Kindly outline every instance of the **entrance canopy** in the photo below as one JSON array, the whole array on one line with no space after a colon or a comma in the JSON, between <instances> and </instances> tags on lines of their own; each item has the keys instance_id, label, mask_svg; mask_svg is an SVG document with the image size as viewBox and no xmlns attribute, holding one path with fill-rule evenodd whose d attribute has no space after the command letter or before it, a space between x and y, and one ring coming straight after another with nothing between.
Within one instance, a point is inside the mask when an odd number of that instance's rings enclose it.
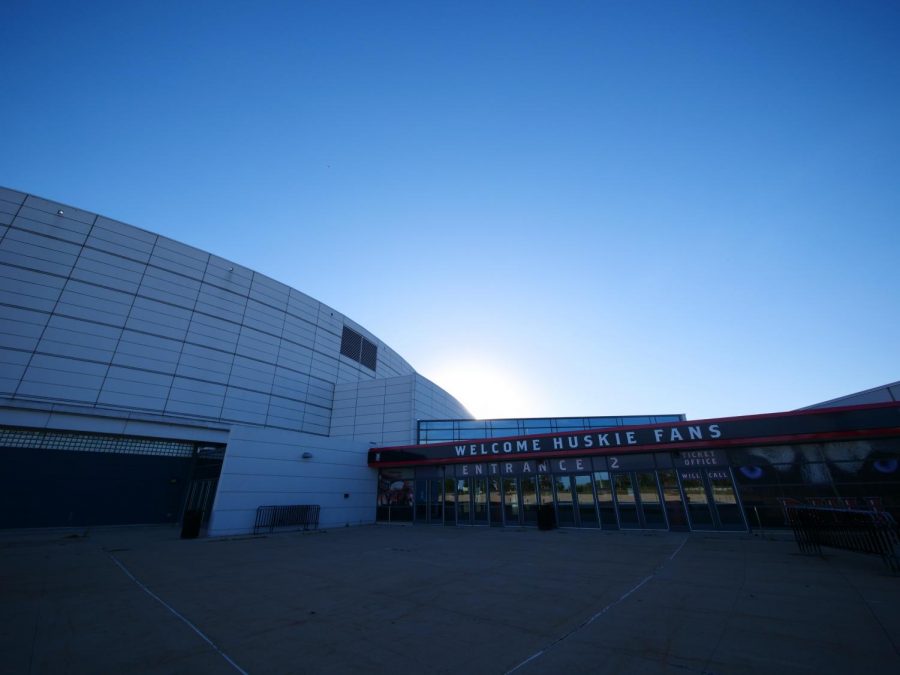
<instances>
[{"instance_id":1,"label":"entrance canopy","mask_svg":"<svg viewBox=\"0 0 900 675\"><path fill-rule=\"evenodd\" d=\"M540 460L572 456L617 455L652 452L673 452L689 465L718 464L713 459L716 450L745 446L758 446L824 442L900 436L900 402L722 418L566 432L403 446L372 448L368 454L368 464L375 468L388 468L517 460Z\"/></svg>"}]
</instances>

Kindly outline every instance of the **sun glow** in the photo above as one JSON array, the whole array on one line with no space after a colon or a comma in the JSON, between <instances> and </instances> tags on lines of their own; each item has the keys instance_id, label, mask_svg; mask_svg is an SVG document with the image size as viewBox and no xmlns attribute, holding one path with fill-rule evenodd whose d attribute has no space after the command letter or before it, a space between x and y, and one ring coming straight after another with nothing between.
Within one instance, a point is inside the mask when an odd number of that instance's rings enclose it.
<instances>
[{"instance_id":1,"label":"sun glow","mask_svg":"<svg viewBox=\"0 0 900 675\"><path fill-rule=\"evenodd\" d=\"M455 397L477 418L524 417L534 413L535 403L529 387L516 375L496 365L474 360L466 360L442 365L431 370L428 377Z\"/></svg>"}]
</instances>

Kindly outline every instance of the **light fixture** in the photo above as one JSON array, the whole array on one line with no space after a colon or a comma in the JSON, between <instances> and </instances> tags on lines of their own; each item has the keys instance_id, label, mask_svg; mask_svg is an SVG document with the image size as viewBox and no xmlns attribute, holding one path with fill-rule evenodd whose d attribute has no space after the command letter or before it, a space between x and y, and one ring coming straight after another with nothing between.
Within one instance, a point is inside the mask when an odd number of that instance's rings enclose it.
<instances>
[{"instance_id":1,"label":"light fixture","mask_svg":"<svg viewBox=\"0 0 900 675\"><path fill-rule=\"evenodd\" d=\"M313 455L311 452L307 451L302 453L302 458L305 459L310 459L314 456Z\"/></svg>"},{"instance_id":2,"label":"light fixture","mask_svg":"<svg viewBox=\"0 0 900 675\"><path fill-rule=\"evenodd\" d=\"M60 210L57 210L57 215L62 216L64 215L64 211L62 209L58 209Z\"/></svg>"}]
</instances>

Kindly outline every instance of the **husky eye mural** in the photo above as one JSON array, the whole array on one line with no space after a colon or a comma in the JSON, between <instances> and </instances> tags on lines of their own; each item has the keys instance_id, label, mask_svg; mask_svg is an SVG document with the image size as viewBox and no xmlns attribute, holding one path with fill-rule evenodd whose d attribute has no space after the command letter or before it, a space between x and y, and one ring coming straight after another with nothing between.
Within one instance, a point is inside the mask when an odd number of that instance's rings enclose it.
<instances>
[{"instance_id":1,"label":"husky eye mural","mask_svg":"<svg viewBox=\"0 0 900 675\"><path fill-rule=\"evenodd\" d=\"M895 441L861 440L854 441L812 444L755 447L733 450L729 453L733 465L737 467L736 476L740 482L775 482L782 484L825 485L835 482L875 482L900 478L900 452Z\"/></svg>"},{"instance_id":2,"label":"husky eye mural","mask_svg":"<svg viewBox=\"0 0 900 675\"><path fill-rule=\"evenodd\" d=\"M896 438L753 447L730 450L729 455L736 481L740 487L748 517L760 526L784 526L783 505L787 503L825 504L858 508L894 509L900 497L900 442Z\"/></svg>"}]
</instances>

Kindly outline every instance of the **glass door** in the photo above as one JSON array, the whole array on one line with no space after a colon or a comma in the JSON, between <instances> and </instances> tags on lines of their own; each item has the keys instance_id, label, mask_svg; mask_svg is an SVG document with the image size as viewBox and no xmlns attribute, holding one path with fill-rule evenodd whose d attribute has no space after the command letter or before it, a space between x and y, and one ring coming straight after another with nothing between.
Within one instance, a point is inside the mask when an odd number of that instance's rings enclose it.
<instances>
[{"instance_id":1,"label":"glass door","mask_svg":"<svg viewBox=\"0 0 900 675\"><path fill-rule=\"evenodd\" d=\"M456 503L456 480L452 478L447 478L443 481L444 485L444 525L456 525L456 516L457 512Z\"/></svg>"},{"instance_id":2,"label":"glass door","mask_svg":"<svg viewBox=\"0 0 900 675\"><path fill-rule=\"evenodd\" d=\"M428 480L424 479L417 479L415 482L415 523L426 523L428 518Z\"/></svg>"},{"instance_id":3,"label":"glass door","mask_svg":"<svg viewBox=\"0 0 900 675\"><path fill-rule=\"evenodd\" d=\"M737 498L729 468L724 467L719 469L705 469L711 490L715 512L718 518L720 528L724 530L747 530L743 512Z\"/></svg>"},{"instance_id":4,"label":"glass door","mask_svg":"<svg viewBox=\"0 0 900 675\"><path fill-rule=\"evenodd\" d=\"M639 529L641 524L638 512L638 506L636 494L633 483L632 476L630 473L612 473L615 492L615 498L620 526L624 529Z\"/></svg>"},{"instance_id":5,"label":"glass door","mask_svg":"<svg viewBox=\"0 0 900 675\"><path fill-rule=\"evenodd\" d=\"M598 471L593 474L594 478L594 486L596 495L601 526L602 529L616 530L619 529L613 495L612 485L609 473L605 471Z\"/></svg>"},{"instance_id":6,"label":"glass door","mask_svg":"<svg viewBox=\"0 0 900 675\"><path fill-rule=\"evenodd\" d=\"M521 500L523 519L524 524L529 525L537 525L538 519L538 495L536 478L532 476L525 476L521 478Z\"/></svg>"},{"instance_id":7,"label":"glass door","mask_svg":"<svg viewBox=\"0 0 900 675\"><path fill-rule=\"evenodd\" d=\"M663 498L670 531L685 531L690 529L688 523L687 517L682 499L680 490L675 472L671 470L658 472L663 492Z\"/></svg>"},{"instance_id":8,"label":"glass door","mask_svg":"<svg viewBox=\"0 0 900 675\"><path fill-rule=\"evenodd\" d=\"M471 478L459 478L456 480L457 494L457 499L456 503L457 509L457 523L467 525L471 524L472 519L471 488Z\"/></svg>"},{"instance_id":9,"label":"glass door","mask_svg":"<svg viewBox=\"0 0 900 675\"><path fill-rule=\"evenodd\" d=\"M571 527L576 525L571 480L570 475L557 475L553 477L553 482L556 500L557 514L557 525L560 527Z\"/></svg>"},{"instance_id":10,"label":"glass door","mask_svg":"<svg viewBox=\"0 0 900 675\"><path fill-rule=\"evenodd\" d=\"M596 502L593 489L593 483L592 476L588 474L574 474L575 494L577 505L577 518L579 527L599 527Z\"/></svg>"},{"instance_id":11,"label":"glass door","mask_svg":"<svg viewBox=\"0 0 900 675\"><path fill-rule=\"evenodd\" d=\"M661 501L659 487L655 471L635 472L635 480L638 487L640 516L643 527L650 529L666 529L667 525Z\"/></svg>"},{"instance_id":12,"label":"glass door","mask_svg":"<svg viewBox=\"0 0 900 675\"><path fill-rule=\"evenodd\" d=\"M508 477L502 479L503 501L503 521L505 525L510 526L519 525L521 516L517 479Z\"/></svg>"},{"instance_id":13,"label":"glass door","mask_svg":"<svg viewBox=\"0 0 900 675\"><path fill-rule=\"evenodd\" d=\"M429 504L428 523L440 525L443 524L444 509L443 486L443 481L439 479L432 479L428 481L429 495Z\"/></svg>"},{"instance_id":14,"label":"glass door","mask_svg":"<svg viewBox=\"0 0 900 675\"><path fill-rule=\"evenodd\" d=\"M472 523L478 525L488 525L488 486L486 478L475 478L473 481L473 514Z\"/></svg>"},{"instance_id":15,"label":"glass door","mask_svg":"<svg viewBox=\"0 0 900 675\"><path fill-rule=\"evenodd\" d=\"M539 509L543 515L541 517L545 517L552 523L556 523L556 515L554 498L553 493L553 482L550 475L546 474L541 474L536 477L538 487Z\"/></svg>"},{"instance_id":16,"label":"glass door","mask_svg":"<svg viewBox=\"0 0 900 675\"><path fill-rule=\"evenodd\" d=\"M715 524L710 506L710 502L701 470L680 470L679 474L691 528L697 530L708 529L717 529Z\"/></svg>"},{"instance_id":17,"label":"glass door","mask_svg":"<svg viewBox=\"0 0 900 675\"><path fill-rule=\"evenodd\" d=\"M498 477L490 477L488 480L489 498L490 510L489 517L490 525L495 526L503 526L502 506L501 479Z\"/></svg>"}]
</instances>

